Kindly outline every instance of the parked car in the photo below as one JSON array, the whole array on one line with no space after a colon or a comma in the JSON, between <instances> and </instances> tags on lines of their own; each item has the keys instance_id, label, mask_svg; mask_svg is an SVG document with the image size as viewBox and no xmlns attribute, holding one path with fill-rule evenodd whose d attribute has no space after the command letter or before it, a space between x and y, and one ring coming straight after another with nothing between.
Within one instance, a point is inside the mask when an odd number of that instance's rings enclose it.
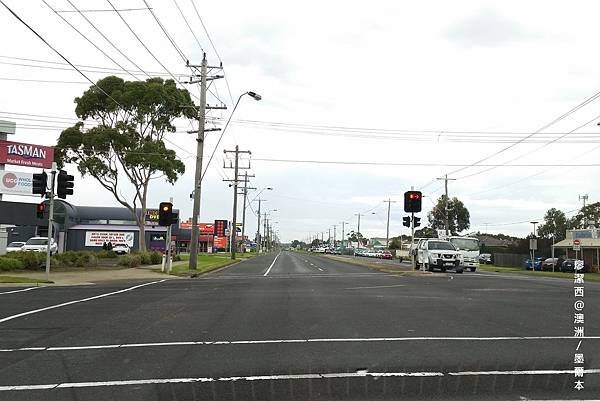
<instances>
[{"instance_id":1,"label":"parked car","mask_svg":"<svg viewBox=\"0 0 600 401\"><path fill-rule=\"evenodd\" d=\"M48 239L47 237L31 237L20 250L24 251L45 252L47 251ZM52 255L57 252L57 244L53 238L50 245L50 254Z\"/></svg>"},{"instance_id":2,"label":"parked car","mask_svg":"<svg viewBox=\"0 0 600 401\"><path fill-rule=\"evenodd\" d=\"M6 252L14 252L21 251L23 246L25 245L25 242L24 242L14 241L16 242L12 242L7 245Z\"/></svg>"},{"instance_id":3,"label":"parked car","mask_svg":"<svg viewBox=\"0 0 600 401\"><path fill-rule=\"evenodd\" d=\"M129 254L130 252L130 247L125 243L118 243L113 246L112 251L116 254L124 255L125 254Z\"/></svg>"},{"instance_id":4,"label":"parked car","mask_svg":"<svg viewBox=\"0 0 600 401\"><path fill-rule=\"evenodd\" d=\"M363 254L368 250L364 248L355 248L354 251L354 256L360 256L358 257L364 256Z\"/></svg>"},{"instance_id":5,"label":"parked car","mask_svg":"<svg viewBox=\"0 0 600 401\"><path fill-rule=\"evenodd\" d=\"M561 266L564 261L564 259L560 258L548 258L543 261L543 262L541 266L541 270L544 271L560 271Z\"/></svg>"},{"instance_id":6,"label":"parked car","mask_svg":"<svg viewBox=\"0 0 600 401\"><path fill-rule=\"evenodd\" d=\"M463 273L463 268L461 264L461 254L452 243L446 240L434 239L426 239L428 240L421 241L417 250L417 264L430 271L434 271L434 268L438 268L444 273L448 268L453 269L458 273Z\"/></svg>"},{"instance_id":7,"label":"parked car","mask_svg":"<svg viewBox=\"0 0 600 401\"><path fill-rule=\"evenodd\" d=\"M536 257L534 263L534 270L539 271L543 270L542 269L542 264L544 260L544 258L542 257ZM532 266L531 259L526 259L525 262L525 266L526 270L532 270Z\"/></svg>"},{"instance_id":8,"label":"parked car","mask_svg":"<svg viewBox=\"0 0 600 401\"><path fill-rule=\"evenodd\" d=\"M478 259L480 264L492 264L492 255L488 253L482 253L484 254L480 254Z\"/></svg>"},{"instance_id":9,"label":"parked car","mask_svg":"<svg viewBox=\"0 0 600 401\"><path fill-rule=\"evenodd\" d=\"M389 251L382 251L380 254L380 258L383 259L389 260L393 259L393 256L391 252Z\"/></svg>"},{"instance_id":10,"label":"parked car","mask_svg":"<svg viewBox=\"0 0 600 401\"><path fill-rule=\"evenodd\" d=\"M565 272L575 272L575 259L567 259L565 260L564 260L561 266L560 271ZM590 271L589 266L588 264L584 264L584 269L579 272L584 273L585 273Z\"/></svg>"}]
</instances>

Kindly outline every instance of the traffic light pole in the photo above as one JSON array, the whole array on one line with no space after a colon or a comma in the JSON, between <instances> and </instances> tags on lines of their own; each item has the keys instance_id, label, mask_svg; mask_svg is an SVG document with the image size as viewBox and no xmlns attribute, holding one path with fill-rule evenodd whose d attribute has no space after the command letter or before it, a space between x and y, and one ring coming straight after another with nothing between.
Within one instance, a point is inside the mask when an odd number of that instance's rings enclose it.
<instances>
[{"instance_id":1,"label":"traffic light pole","mask_svg":"<svg viewBox=\"0 0 600 401\"><path fill-rule=\"evenodd\" d=\"M166 269L165 269L167 274L170 274L172 266L171 259L172 255L171 254L171 236L172 224L167 227L166 240L166 259L165 263L166 265ZM170 197L170 198L169 202L173 203L173 197Z\"/></svg>"},{"instance_id":2,"label":"traffic light pole","mask_svg":"<svg viewBox=\"0 0 600 401\"><path fill-rule=\"evenodd\" d=\"M49 209L48 230L48 234L46 254L46 263L45 267L46 275L46 280L50 281L49 280L51 260L51 245L53 237L53 220L54 202L55 180L57 172L57 166L56 162L52 162L51 179L51 183L49 195Z\"/></svg>"}]
</instances>

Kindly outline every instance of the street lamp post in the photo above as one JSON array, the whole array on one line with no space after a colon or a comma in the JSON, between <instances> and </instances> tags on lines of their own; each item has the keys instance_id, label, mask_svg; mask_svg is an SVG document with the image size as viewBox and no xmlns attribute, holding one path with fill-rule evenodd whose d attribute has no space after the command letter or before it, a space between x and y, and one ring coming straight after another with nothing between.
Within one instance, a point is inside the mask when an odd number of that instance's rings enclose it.
<instances>
[{"instance_id":1,"label":"street lamp post","mask_svg":"<svg viewBox=\"0 0 600 401\"><path fill-rule=\"evenodd\" d=\"M261 251L261 239L260 235L261 217L261 202L266 200L259 198L263 191L268 190L273 190L273 188L271 187L263 187L250 203L256 201L254 200L258 200L257 227L257 234L256 238L257 248L257 253L258 255Z\"/></svg>"},{"instance_id":2,"label":"street lamp post","mask_svg":"<svg viewBox=\"0 0 600 401\"><path fill-rule=\"evenodd\" d=\"M203 172L202 171L202 156L204 137L204 129L205 113L204 109L206 100L206 94L204 90L201 102L201 115L199 121L199 131L202 135L199 134L196 167L196 171L193 196L194 202L193 206L192 225L189 266L190 271L197 269L197 260L199 236L199 221L201 193L201 183L208 169L221 140L231 121L232 117L236 110L243 96L247 95L258 101L262 99L260 95L254 92L250 91L245 92L240 95L225 125ZM203 64L203 81L202 85L206 87L206 60L204 57Z\"/></svg>"}]
</instances>

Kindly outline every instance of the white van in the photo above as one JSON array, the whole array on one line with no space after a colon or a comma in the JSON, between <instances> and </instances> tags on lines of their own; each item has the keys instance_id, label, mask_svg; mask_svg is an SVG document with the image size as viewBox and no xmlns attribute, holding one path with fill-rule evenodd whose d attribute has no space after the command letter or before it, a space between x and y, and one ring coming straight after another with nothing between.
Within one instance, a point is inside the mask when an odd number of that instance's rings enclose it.
<instances>
[{"instance_id":1,"label":"white van","mask_svg":"<svg viewBox=\"0 0 600 401\"><path fill-rule=\"evenodd\" d=\"M456 248L460 252L462 256L462 263L463 269L469 268L473 273L479 267L480 245L478 238L471 237L467 237L451 236L449 240Z\"/></svg>"}]
</instances>

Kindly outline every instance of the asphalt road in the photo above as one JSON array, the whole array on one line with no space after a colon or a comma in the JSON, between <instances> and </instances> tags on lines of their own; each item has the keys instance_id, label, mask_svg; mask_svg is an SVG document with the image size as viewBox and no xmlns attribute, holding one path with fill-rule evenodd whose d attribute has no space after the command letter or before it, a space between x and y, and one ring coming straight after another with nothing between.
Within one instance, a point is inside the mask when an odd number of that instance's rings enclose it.
<instances>
[{"instance_id":1,"label":"asphalt road","mask_svg":"<svg viewBox=\"0 0 600 401\"><path fill-rule=\"evenodd\" d=\"M585 284L585 338L574 338L573 305L575 300L572 280L479 273L425 275L417 277L387 274L319 256L285 252L255 258L197 279L41 288L19 292L19 288L0 288L0 400L342 400L452 399L457 400L600 399L600 336L600 285L591 281ZM574 353L585 354L584 390L574 391Z\"/></svg>"}]
</instances>

